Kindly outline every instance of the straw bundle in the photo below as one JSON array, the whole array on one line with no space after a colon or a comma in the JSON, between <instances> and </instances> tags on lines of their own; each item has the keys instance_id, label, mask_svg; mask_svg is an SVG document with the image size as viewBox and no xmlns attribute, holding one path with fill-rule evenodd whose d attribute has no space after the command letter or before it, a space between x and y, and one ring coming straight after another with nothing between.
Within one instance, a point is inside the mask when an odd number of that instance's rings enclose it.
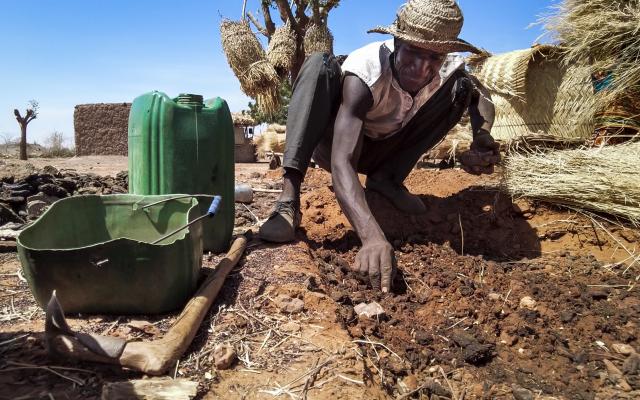
<instances>
[{"instance_id":1,"label":"straw bundle","mask_svg":"<svg viewBox=\"0 0 640 400\"><path fill-rule=\"evenodd\" d=\"M279 104L278 88L280 83L279 78L274 68L266 59L265 51L247 23L227 20L223 20L220 27L221 31L222 46L229 64L240 83L242 91L249 96L255 98L261 110L268 114L275 112Z\"/></svg>"},{"instance_id":2,"label":"straw bundle","mask_svg":"<svg viewBox=\"0 0 640 400\"><path fill-rule=\"evenodd\" d=\"M640 158L640 142L592 149L560 151L527 155L514 154L505 161L505 181L507 190L514 196L538 199L557 204L570 206L579 209L605 213L627 219L635 225L640 225L640 186L637 171Z\"/></svg>"},{"instance_id":3,"label":"straw bundle","mask_svg":"<svg viewBox=\"0 0 640 400\"><path fill-rule=\"evenodd\" d=\"M307 57L316 52L323 52L333 54L333 36L328 27L325 24L320 26L312 23L308 27L305 34L304 40L305 56Z\"/></svg>"},{"instance_id":4,"label":"straw bundle","mask_svg":"<svg viewBox=\"0 0 640 400\"><path fill-rule=\"evenodd\" d=\"M589 105L593 95L588 71L575 67L564 68L559 62L557 49L553 46L537 46L530 49L522 50L478 60L475 64L471 64L472 72L489 91L496 110L496 116L492 131L494 138L507 141L521 136L542 133L565 138L588 138L593 131L593 115L590 111Z\"/></svg>"},{"instance_id":5,"label":"straw bundle","mask_svg":"<svg viewBox=\"0 0 640 400\"><path fill-rule=\"evenodd\" d=\"M281 69L286 71L290 71L295 62L297 45L296 41L296 37L289 23L288 23L276 29L270 39L266 55L267 60L277 69Z\"/></svg>"},{"instance_id":6,"label":"straw bundle","mask_svg":"<svg viewBox=\"0 0 640 400\"><path fill-rule=\"evenodd\" d=\"M607 89L598 93L594 111L605 109L609 105L628 96L635 97L640 96L640 14L640 0L564 0L555 14L545 19L547 29L555 34L561 46L565 65L588 65L591 73L610 72L613 80Z\"/></svg>"},{"instance_id":7,"label":"straw bundle","mask_svg":"<svg viewBox=\"0 0 640 400\"><path fill-rule=\"evenodd\" d=\"M286 134L282 133L278 133L271 124L267 129L267 130L258 136L254 139L257 149L257 154L259 159L265 159L270 152L283 153L286 141Z\"/></svg>"}]
</instances>

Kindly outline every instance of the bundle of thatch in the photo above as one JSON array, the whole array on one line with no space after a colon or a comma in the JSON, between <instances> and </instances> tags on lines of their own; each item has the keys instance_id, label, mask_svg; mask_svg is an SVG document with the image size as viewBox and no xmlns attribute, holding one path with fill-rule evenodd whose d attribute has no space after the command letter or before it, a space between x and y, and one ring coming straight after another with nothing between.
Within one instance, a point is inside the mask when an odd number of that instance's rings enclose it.
<instances>
[{"instance_id":1,"label":"bundle of thatch","mask_svg":"<svg viewBox=\"0 0 640 400\"><path fill-rule=\"evenodd\" d=\"M323 52L333 54L333 36L327 25L319 25L312 23L307 27L304 39L305 56L307 57L316 52Z\"/></svg>"},{"instance_id":2,"label":"bundle of thatch","mask_svg":"<svg viewBox=\"0 0 640 400\"><path fill-rule=\"evenodd\" d=\"M640 179L638 175L638 160L640 160L640 142L636 142L613 146L591 149L559 151L528 155L514 154L507 158L505 165L505 181L507 189L513 196L537 199L581 209L609 214L627 219L636 225L640 225Z\"/></svg>"},{"instance_id":3,"label":"bundle of thatch","mask_svg":"<svg viewBox=\"0 0 640 400\"><path fill-rule=\"evenodd\" d=\"M496 109L496 116L492 131L495 138L506 141L523 136L542 133L565 138L588 138L593 131L593 114L589 106L590 102L593 97L589 74L584 68L564 67L560 62L557 47L544 45L493 56L476 57L468 60L472 73L489 90Z\"/></svg>"},{"instance_id":4,"label":"bundle of thatch","mask_svg":"<svg viewBox=\"0 0 640 400\"><path fill-rule=\"evenodd\" d=\"M287 22L286 24L276 29L270 39L266 55L267 60L277 69L288 71L291 69L295 61L297 44L295 33L292 29L290 23Z\"/></svg>"},{"instance_id":5,"label":"bundle of thatch","mask_svg":"<svg viewBox=\"0 0 640 400\"><path fill-rule=\"evenodd\" d=\"M253 140L257 148L257 154L259 159L265 159L271 152L280 153L284 151L286 140L286 126L276 124L272 124L267 127L267 129Z\"/></svg>"},{"instance_id":6,"label":"bundle of thatch","mask_svg":"<svg viewBox=\"0 0 640 400\"><path fill-rule=\"evenodd\" d=\"M249 96L255 98L262 111L266 113L272 113L276 111L279 105L278 87L280 83L279 78L274 68L266 59L266 55L260 43L246 22L238 21L223 20L220 27L221 31L222 46L228 62L234 73L240 82L242 91Z\"/></svg>"},{"instance_id":7,"label":"bundle of thatch","mask_svg":"<svg viewBox=\"0 0 640 400\"><path fill-rule=\"evenodd\" d=\"M545 19L547 29L554 33L560 43L564 65L586 65L592 74L610 73L612 81L605 90L598 92L598 103L595 111L605 109L609 105L629 97L636 98L640 95L640 27L640 0L564 0L557 8L556 14Z\"/></svg>"}]
</instances>

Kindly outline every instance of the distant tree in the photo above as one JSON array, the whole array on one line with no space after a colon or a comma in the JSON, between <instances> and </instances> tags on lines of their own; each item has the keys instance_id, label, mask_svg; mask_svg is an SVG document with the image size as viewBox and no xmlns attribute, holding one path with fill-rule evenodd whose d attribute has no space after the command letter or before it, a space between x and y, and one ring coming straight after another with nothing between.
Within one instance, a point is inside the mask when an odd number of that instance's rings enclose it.
<instances>
[{"instance_id":1,"label":"distant tree","mask_svg":"<svg viewBox=\"0 0 640 400\"><path fill-rule=\"evenodd\" d=\"M35 100L30 100L28 104L26 112L24 117L22 117L18 109L14 109L14 114L20 126L21 131L20 146L20 154L19 156L21 160L27 160L27 126L32 120L37 118L39 106L39 103Z\"/></svg>"}]
</instances>

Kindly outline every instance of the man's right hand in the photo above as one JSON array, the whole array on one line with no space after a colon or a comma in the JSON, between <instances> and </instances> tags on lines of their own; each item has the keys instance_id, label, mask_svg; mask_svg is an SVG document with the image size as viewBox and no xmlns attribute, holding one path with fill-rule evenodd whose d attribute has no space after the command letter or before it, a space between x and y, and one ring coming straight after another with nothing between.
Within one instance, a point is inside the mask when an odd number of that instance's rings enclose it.
<instances>
[{"instance_id":1,"label":"man's right hand","mask_svg":"<svg viewBox=\"0 0 640 400\"><path fill-rule=\"evenodd\" d=\"M355 262L352 268L364 278L368 277L372 286L376 291L382 289L382 292L389 292L391 288L391 284L395 270L396 262L393 248L390 243L385 240L365 243L356 256Z\"/></svg>"}]
</instances>

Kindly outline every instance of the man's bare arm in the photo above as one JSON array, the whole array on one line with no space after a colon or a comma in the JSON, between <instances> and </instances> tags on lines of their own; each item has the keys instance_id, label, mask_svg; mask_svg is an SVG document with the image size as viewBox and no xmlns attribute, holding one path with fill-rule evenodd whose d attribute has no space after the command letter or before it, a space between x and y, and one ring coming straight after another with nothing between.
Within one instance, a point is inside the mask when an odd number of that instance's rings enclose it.
<instances>
[{"instance_id":1,"label":"man's bare arm","mask_svg":"<svg viewBox=\"0 0 640 400\"><path fill-rule=\"evenodd\" d=\"M494 165L500 161L499 145L493 138L490 133L495 119L495 108L488 91L475 77L469 76L473 82L474 86L474 92L469 107L469 111L473 136L473 140L470 151L465 152L461 157L461 161L466 171L473 174L492 173Z\"/></svg>"},{"instance_id":2,"label":"man's bare arm","mask_svg":"<svg viewBox=\"0 0 640 400\"><path fill-rule=\"evenodd\" d=\"M479 135L485 133L490 133L495 119L495 108L488 90L480 83L478 79L473 76L469 75L476 89L469 107L470 121L474 138Z\"/></svg>"},{"instance_id":3,"label":"man's bare arm","mask_svg":"<svg viewBox=\"0 0 640 400\"><path fill-rule=\"evenodd\" d=\"M356 261L353 267L362 274L368 275L374 288L380 288L384 291L390 290L394 262L393 249L386 239L379 225L374 218L366 201L364 190L358 178L357 168L363 141L362 127L366 113L372 105L372 98L369 88L357 77L349 75L344 78L343 89L343 99L335 122L331 161L332 179L337 199L342 209L361 239L363 246L356 257Z\"/></svg>"}]
</instances>

